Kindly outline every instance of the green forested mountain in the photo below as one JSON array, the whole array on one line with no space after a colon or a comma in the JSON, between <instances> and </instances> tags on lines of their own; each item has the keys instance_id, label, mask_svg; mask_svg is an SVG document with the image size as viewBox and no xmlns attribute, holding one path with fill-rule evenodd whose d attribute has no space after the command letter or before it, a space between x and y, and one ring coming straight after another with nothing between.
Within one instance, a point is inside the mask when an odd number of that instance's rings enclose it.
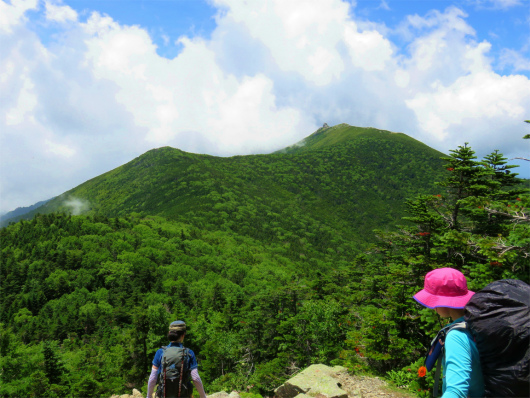
<instances>
[{"instance_id":1,"label":"green forested mountain","mask_svg":"<svg viewBox=\"0 0 530 398\"><path fill-rule=\"evenodd\" d=\"M441 176L440 153L404 135L378 130L339 125L331 128L321 129L306 139L304 145L288 148L282 153L224 158L193 154L167 147L153 150L114 170L93 179L54 199L30 214L69 211L73 201L90 215L122 216L134 211L192 223L200 228L229 230L265 241L297 241L303 239L320 250L328 248L332 240L344 240L360 247L373 240L372 229L385 228L403 216L404 201L420 193L437 192L434 183Z\"/></svg>"},{"instance_id":2,"label":"green forested mountain","mask_svg":"<svg viewBox=\"0 0 530 398\"><path fill-rule=\"evenodd\" d=\"M453 266L470 276L470 287L475 290L498 278L518 278L528 282L530 251L529 197L502 155L495 152L479 163L468 146L460 147L447 157L402 134L341 125L317 131L302 143L273 154L223 158L192 154L171 148L155 149L48 202L29 218L0 229L0 397L104 397L145 387L154 352L166 342L167 325L176 318L185 320L190 327L185 343L196 352L207 393L233 388L268 395L292 373L312 363L341 364L353 371L368 370L404 379L398 369L417 367L439 321L430 311L418 307L411 297L422 284L422 276L434 267ZM416 372L405 372L409 384L425 395L429 380L412 380ZM83 214L71 215L73 208Z\"/></svg>"},{"instance_id":3,"label":"green forested mountain","mask_svg":"<svg viewBox=\"0 0 530 398\"><path fill-rule=\"evenodd\" d=\"M20 207L12 211L6 213L0 216L0 227L6 225L10 222L17 221L24 218L27 214L36 209L44 205L49 200L44 200L46 201L41 201L30 206L26 207Z\"/></svg>"}]
</instances>

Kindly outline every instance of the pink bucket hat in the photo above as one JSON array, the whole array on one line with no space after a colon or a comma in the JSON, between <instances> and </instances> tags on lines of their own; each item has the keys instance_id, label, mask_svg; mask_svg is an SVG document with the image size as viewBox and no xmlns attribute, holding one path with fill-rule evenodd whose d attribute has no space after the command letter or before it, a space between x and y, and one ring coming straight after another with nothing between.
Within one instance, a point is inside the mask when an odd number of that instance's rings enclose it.
<instances>
[{"instance_id":1,"label":"pink bucket hat","mask_svg":"<svg viewBox=\"0 0 530 398\"><path fill-rule=\"evenodd\" d=\"M440 268L429 272L425 277L424 284L424 288L412 297L423 306L433 309L437 307L444 307L460 309L464 308L467 303L475 293L467 289L467 282L465 276L458 270L451 268Z\"/></svg>"}]
</instances>

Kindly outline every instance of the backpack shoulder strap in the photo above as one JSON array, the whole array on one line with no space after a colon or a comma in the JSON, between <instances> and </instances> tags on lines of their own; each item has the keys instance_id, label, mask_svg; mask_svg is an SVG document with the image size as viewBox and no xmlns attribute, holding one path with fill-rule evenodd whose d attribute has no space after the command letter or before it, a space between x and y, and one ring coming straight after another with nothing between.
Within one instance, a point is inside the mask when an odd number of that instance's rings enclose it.
<instances>
[{"instance_id":1,"label":"backpack shoulder strap","mask_svg":"<svg viewBox=\"0 0 530 398\"><path fill-rule=\"evenodd\" d=\"M445 340L450 331L457 329L468 329L467 322L460 322L455 324L449 325L441 329L433 341L434 345L439 338L441 341L441 348L439 354L436 359L436 369L434 378L433 395L434 398L438 397L438 392L441 372L442 358L446 357L445 356L445 348L444 346Z\"/></svg>"},{"instance_id":2,"label":"backpack shoulder strap","mask_svg":"<svg viewBox=\"0 0 530 398\"><path fill-rule=\"evenodd\" d=\"M456 323L448 326L450 326L448 329L446 334L450 332L449 331L456 329L468 329L468 327L467 322L464 321Z\"/></svg>"},{"instance_id":3,"label":"backpack shoulder strap","mask_svg":"<svg viewBox=\"0 0 530 398\"><path fill-rule=\"evenodd\" d=\"M185 365L185 368L186 372L189 372L189 365L191 354L190 356L190 351L188 348L184 347L183 357L183 361Z\"/></svg>"}]
</instances>

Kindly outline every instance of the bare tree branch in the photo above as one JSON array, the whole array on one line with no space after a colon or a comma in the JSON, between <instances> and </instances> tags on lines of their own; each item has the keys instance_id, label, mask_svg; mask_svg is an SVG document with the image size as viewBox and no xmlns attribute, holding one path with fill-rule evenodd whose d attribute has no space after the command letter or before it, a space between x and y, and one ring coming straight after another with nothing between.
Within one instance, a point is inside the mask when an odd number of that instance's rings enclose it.
<instances>
[{"instance_id":1,"label":"bare tree branch","mask_svg":"<svg viewBox=\"0 0 530 398\"><path fill-rule=\"evenodd\" d=\"M530 222L530 215L526 214L521 211L520 214L517 212L513 214L512 213L504 212L493 209L486 207L483 208L489 213L492 214L497 214L505 216L510 218L515 221L523 221Z\"/></svg>"}]
</instances>

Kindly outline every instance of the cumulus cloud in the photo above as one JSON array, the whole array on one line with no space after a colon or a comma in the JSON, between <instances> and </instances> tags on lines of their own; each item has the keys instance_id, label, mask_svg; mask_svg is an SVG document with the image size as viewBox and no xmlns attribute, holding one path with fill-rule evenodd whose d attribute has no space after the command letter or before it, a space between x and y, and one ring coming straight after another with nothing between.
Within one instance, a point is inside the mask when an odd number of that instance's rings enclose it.
<instances>
[{"instance_id":1,"label":"cumulus cloud","mask_svg":"<svg viewBox=\"0 0 530 398\"><path fill-rule=\"evenodd\" d=\"M396 30L356 17L355 6L339 0L291 1L272 0L253 2L238 0L216 0L212 3L218 8L217 26L209 38L180 36L181 52L171 60L160 56L149 32L141 27L120 24L110 16L94 12L80 18L70 6L53 0L40 3L44 20L62 33L45 44L25 16L26 10L39 10L37 1L0 1L0 155L2 206L6 210L48 198L126 162L153 147L168 145L192 152L220 155L267 153L296 143L326 122L330 125L341 123L405 132L444 152L466 141L486 152L493 145L504 151L515 150L523 133L514 136L513 131L525 129L517 125L530 114L530 83L526 75L499 75L491 66L500 61L525 71L525 58L506 49L501 60L492 59L490 42L478 39L463 10L455 7L407 17ZM397 34L408 46L399 50L392 38ZM389 7L383 0L380 7Z\"/></svg>"},{"instance_id":2,"label":"cumulus cloud","mask_svg":"<svg viewBox=\"0 0 530 398\"><path fill-rule=\"evenodd\" d=\"M55 3L55 4L50 1L45 1L45 10L46 19L52 21L63 23L69 21L76 21L78 16L76 11L71 8L72 7L62 5Z\"/></svg>"},{"instance_id":3,"label":"cumulus cloud","mask_svg":"<svg viewBox=\"0 0 530 398\"><path fill-rule=\"evenodd\" d=\"M10 34L13 32L13 28L23 21L25 18L25 13L29 10L33 10L37 8L38 4L38 0L13 0L10 4L4 1L0 2L0 30L5 34Z\"/></svg>"},{"instance_id":4,"label":"cumulus cloud","mask_svg":"<svg viewBox=\"0 0 530 398\"><path fill-rule=\"evenodd\" d=\"M435 136L440 142L450 138L454 146L460 137L449 134L456 128L463 126L471 129L474 122L484 127L485 132L488 125L502 125L503 120L522 121L530 108L530 80L522 76L500 76L492 72L482 72L461 77L451 85L447 86L436 84L431 91L417 94L413 99L407 101L407 105L415 111L423 131ZM504 141L504 148L508 144L501 135L496 140L498 144ZM492 144L490 139L485 145L477 141L477 145L486 147Z\"/></svg>"}]
</instances>

